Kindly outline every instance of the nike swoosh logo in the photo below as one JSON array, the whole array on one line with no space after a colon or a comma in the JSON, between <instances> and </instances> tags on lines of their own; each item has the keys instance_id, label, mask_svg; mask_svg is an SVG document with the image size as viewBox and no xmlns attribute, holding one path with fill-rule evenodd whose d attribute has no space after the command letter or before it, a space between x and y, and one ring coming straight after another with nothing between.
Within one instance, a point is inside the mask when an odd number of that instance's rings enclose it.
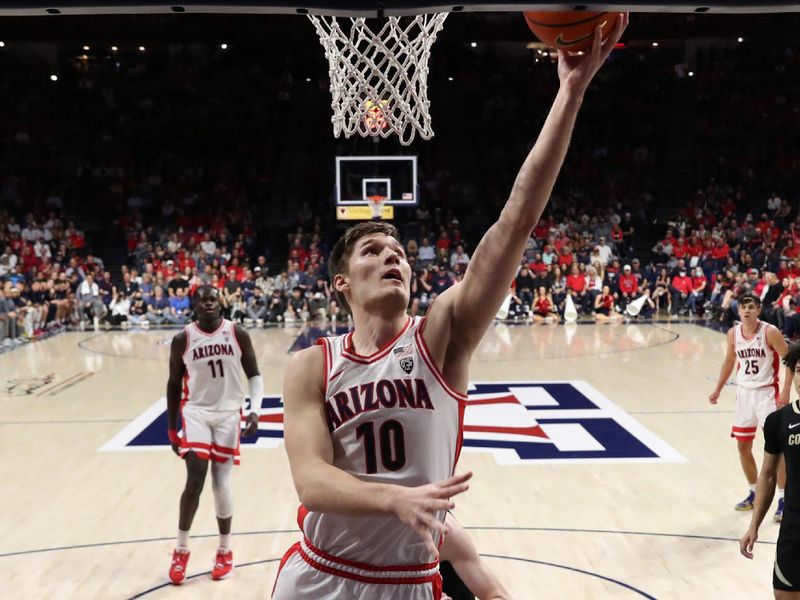
<instances>
[{"instance_id":1,"label":"nike swoosh logo","mask_svg":"<svg viewBox=\"0 0 800 600\"><path fill-rule=\"evenodd\" d=\"M568 40L564 39L564 34L562 33L557 36L555 40L557 46L562 47L574 46L584 41L593 37L594 33L593 31L588 34L580 37L573 40ZM605 27L608 21L603 21L601 24L601 28Z\"/></svg>"},{"instance_id":2,"label":"nike swoosh logo","mask_svg":"<svg viewBox=\"0 0 800 600\"><path fill-rule=\"evenodd\" d=\"M795 423L791 424L788 427L789 430L793 429L798 426L800 426L800 422Z\"/></svg>"}]
</instances>

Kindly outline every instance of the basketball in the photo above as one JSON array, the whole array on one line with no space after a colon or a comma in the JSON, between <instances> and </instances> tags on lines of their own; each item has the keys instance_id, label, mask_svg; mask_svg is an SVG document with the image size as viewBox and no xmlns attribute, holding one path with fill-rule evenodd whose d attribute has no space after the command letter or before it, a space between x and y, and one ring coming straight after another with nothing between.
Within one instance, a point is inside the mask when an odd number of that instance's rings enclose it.
<instances>
[{"instance_id":1,"label":"basketball","mask_svg":"<svg viewBox=\"0 0 800 600\"><path fill-rule=\"evenodd\" d=\"M562 12L523 12L524 16L529 27L539 40L556 49L575 51L583 50L591 46L594 29L598 24L602 24L602 36L604 40L615 25L618 14L608 12L564 11Z\"/></svg>"}]
</instances>

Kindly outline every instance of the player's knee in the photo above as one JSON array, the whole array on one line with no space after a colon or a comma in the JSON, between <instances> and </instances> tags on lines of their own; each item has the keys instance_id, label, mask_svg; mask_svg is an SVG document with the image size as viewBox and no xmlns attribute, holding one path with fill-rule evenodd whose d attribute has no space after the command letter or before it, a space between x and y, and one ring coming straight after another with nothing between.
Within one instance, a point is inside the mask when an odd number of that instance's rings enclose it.
<instances>
[{"instance_id":1,"label":"player's knee","mask_svg":"<svg viewBox=\"0 0 800 600\"><path fill-rule=\"evenodd\" d=\"M745 455L752 453L752 447L753 443L752 440L743 440L739 439L737 442L737 447L740 454Z\"/></svg>"},{"instance_id":2,"label":"player's knee","mask_svg":"<svg viewBox=\"0 0 800 600\"><path fill-rule=\"evenodd\" d=\"M233 512L233 505L230 481L230 472L231 470L229 465L214 465L212 468L212 490L214 498L216 517L223 519L231 517Z\"/></svg>"}]
</instances>

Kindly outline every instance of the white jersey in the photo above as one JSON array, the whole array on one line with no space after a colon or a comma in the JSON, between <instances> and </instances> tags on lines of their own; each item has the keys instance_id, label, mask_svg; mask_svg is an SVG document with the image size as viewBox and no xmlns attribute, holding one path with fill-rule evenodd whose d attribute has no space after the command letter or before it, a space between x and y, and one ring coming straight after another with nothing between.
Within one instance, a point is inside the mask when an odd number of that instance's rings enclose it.
<instances>
[{"instance_id":1,"label":"white jersey","mask_svg":"<svg viewBox=\"0 0 800 600\"><path fill-rule=\"evenodd\" d=\"M425 318L409 318L401 332L382 349L369 356L357 355L352 344L352 332L336 338L323 338L319 341L325 349L325 412L334 451L333 465L364 481L409 486L418 486L446 479L453 475L461 446L463 414L467 396L450 389L430 356L422 336ZM350 517L306 511L302 506L298 518L309 547L347 560L370 565L418 565L429 563L432 558L418 534L394 517ZM446 511L441 511L436 517L443 523Z\"/></svg>"},{"instance_id":2,"label":"white jersey","mask_svg":"<svg viewBox=\"0 0 800 600\"><path fill-rule=\"evenodd\" d=\"M182 357L186 367L181 405L216 411L241 410L245 394L244 380L241 363L242 352L235 334L234 325L230 320L223 319L216 331L209 333L202 331L195 321L185 327L186 347Z\"/></svg>"},{"instance_id":3,"label":"white jersey","mask_svg":"<svg viewBox=\"0 0 800 600\"><path fill-rule=\"evenodd\" d=\"M734 346L738 361L736 377L737 385L743 388L753 389L768 386L774 386L777 391L779 375L779 354L775 349L771 348L766 336L769 325L759 319L755 334L749 338L744 335L741 324L737 324L734 329Z\"/></svg>"}]
</instances>

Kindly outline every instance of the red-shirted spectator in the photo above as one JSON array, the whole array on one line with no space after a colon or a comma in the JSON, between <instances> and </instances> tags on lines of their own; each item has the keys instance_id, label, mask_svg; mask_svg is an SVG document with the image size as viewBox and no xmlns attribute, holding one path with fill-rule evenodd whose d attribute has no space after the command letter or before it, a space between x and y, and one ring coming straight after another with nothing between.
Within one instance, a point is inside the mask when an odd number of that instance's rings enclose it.
<instances>
[{"instance_id":1,"label":"red-shirted spectator","mask_svg":"<svg viewBox=\"0 0 800 600\"><path fill-rule=\"evenodd\" d=\"M539 240L543 240L547 238L550 231L550 227L544 219L539 219L539 220L533 231L533 237Z\"/></svg>"},{"instance_id":2,"label":"red-shirted spectator","mask_svg":"<svg viewBox=\"0 0 800 600\"><path fill-rule=\"evenodd\" d=\"M708 281L701 267L697 267L694 271L691 278L691 289L689 310L694 313L697 307L702 305L708 285Z\"/></svg>"},{"instance_id":3,"label":"red-shirted spectator","mask_svg":"<svg viewBox=\"0 0 800 600\"><path fill-rule=\"evenodd\" d=\"M574 261L574 257L569 246L564 246L560 251L558 258L558 266L565 272L570 271Z\"/></svg>"},{"instance_id":4,"label":"red-shirted spectator","mask_svg":"<svg viewBox=\"0 0 800 600\"><path fill-rule=\"evenodd\" d=\"M689 252L689 248L686 239L681 235L673 246L673 257L680 259L685 259Z\"/></svg>"},{"instance_id":5,"label":"red-shirted spectator","mask_svg":"<svg viewBox=\"0 0 800 600\"><path fill-rule=\"evenodd\" d=\"M711 258L717 261L717 268L722 268L727 259L730 249L726 241L719 237L710 252Z\"/></svg>"},{"instance_id":6,"label":"red-shirted spectator","mask_svg":"<svg viewBox=\"0 0 800 600\"><path fill-rule=\"evenodd\" d=\"M627 264L623 266L623 270L618 279L619 297L618 297L620 308L620 310L624 311L626 306L637 297L639 287L637 278L632 272L631 266Z\"/></svg>"},{"instance_id":7,"label":"red-shirted spectator","mask_svg":"<svg viewBox=\"0 0 800 600\"><path fill-rule=\"evenodd\" d=\"M672 314L688 314L689 310L688 303L692 287L692 281L684 269L674 276L671 283L672 301Z\"/></svg>"},{"instance_id":8,"label":"red-shirted spectator","mask_svg":"<svg viewBox=\"0 0 800 600\"><path fill-rule=\"evenodd\" d=\"M535 258L533 262L529 263L528 267L530 271L536 274L548 271L547 270L547 265L541 260L541 256L537 253Z\"/></svg>"},{"instance_id":9,"label":"red-shirted spectator","mask_svg":"<svg viewBox=\"0 0 800 600\"><path fill-rule=\"evenodd\" d=\"M702 255L704 251L703 243L698 237L694 235L690 237L688 244L688 253L690 257L698 257Z\"/></svg>"}]
</instances>

